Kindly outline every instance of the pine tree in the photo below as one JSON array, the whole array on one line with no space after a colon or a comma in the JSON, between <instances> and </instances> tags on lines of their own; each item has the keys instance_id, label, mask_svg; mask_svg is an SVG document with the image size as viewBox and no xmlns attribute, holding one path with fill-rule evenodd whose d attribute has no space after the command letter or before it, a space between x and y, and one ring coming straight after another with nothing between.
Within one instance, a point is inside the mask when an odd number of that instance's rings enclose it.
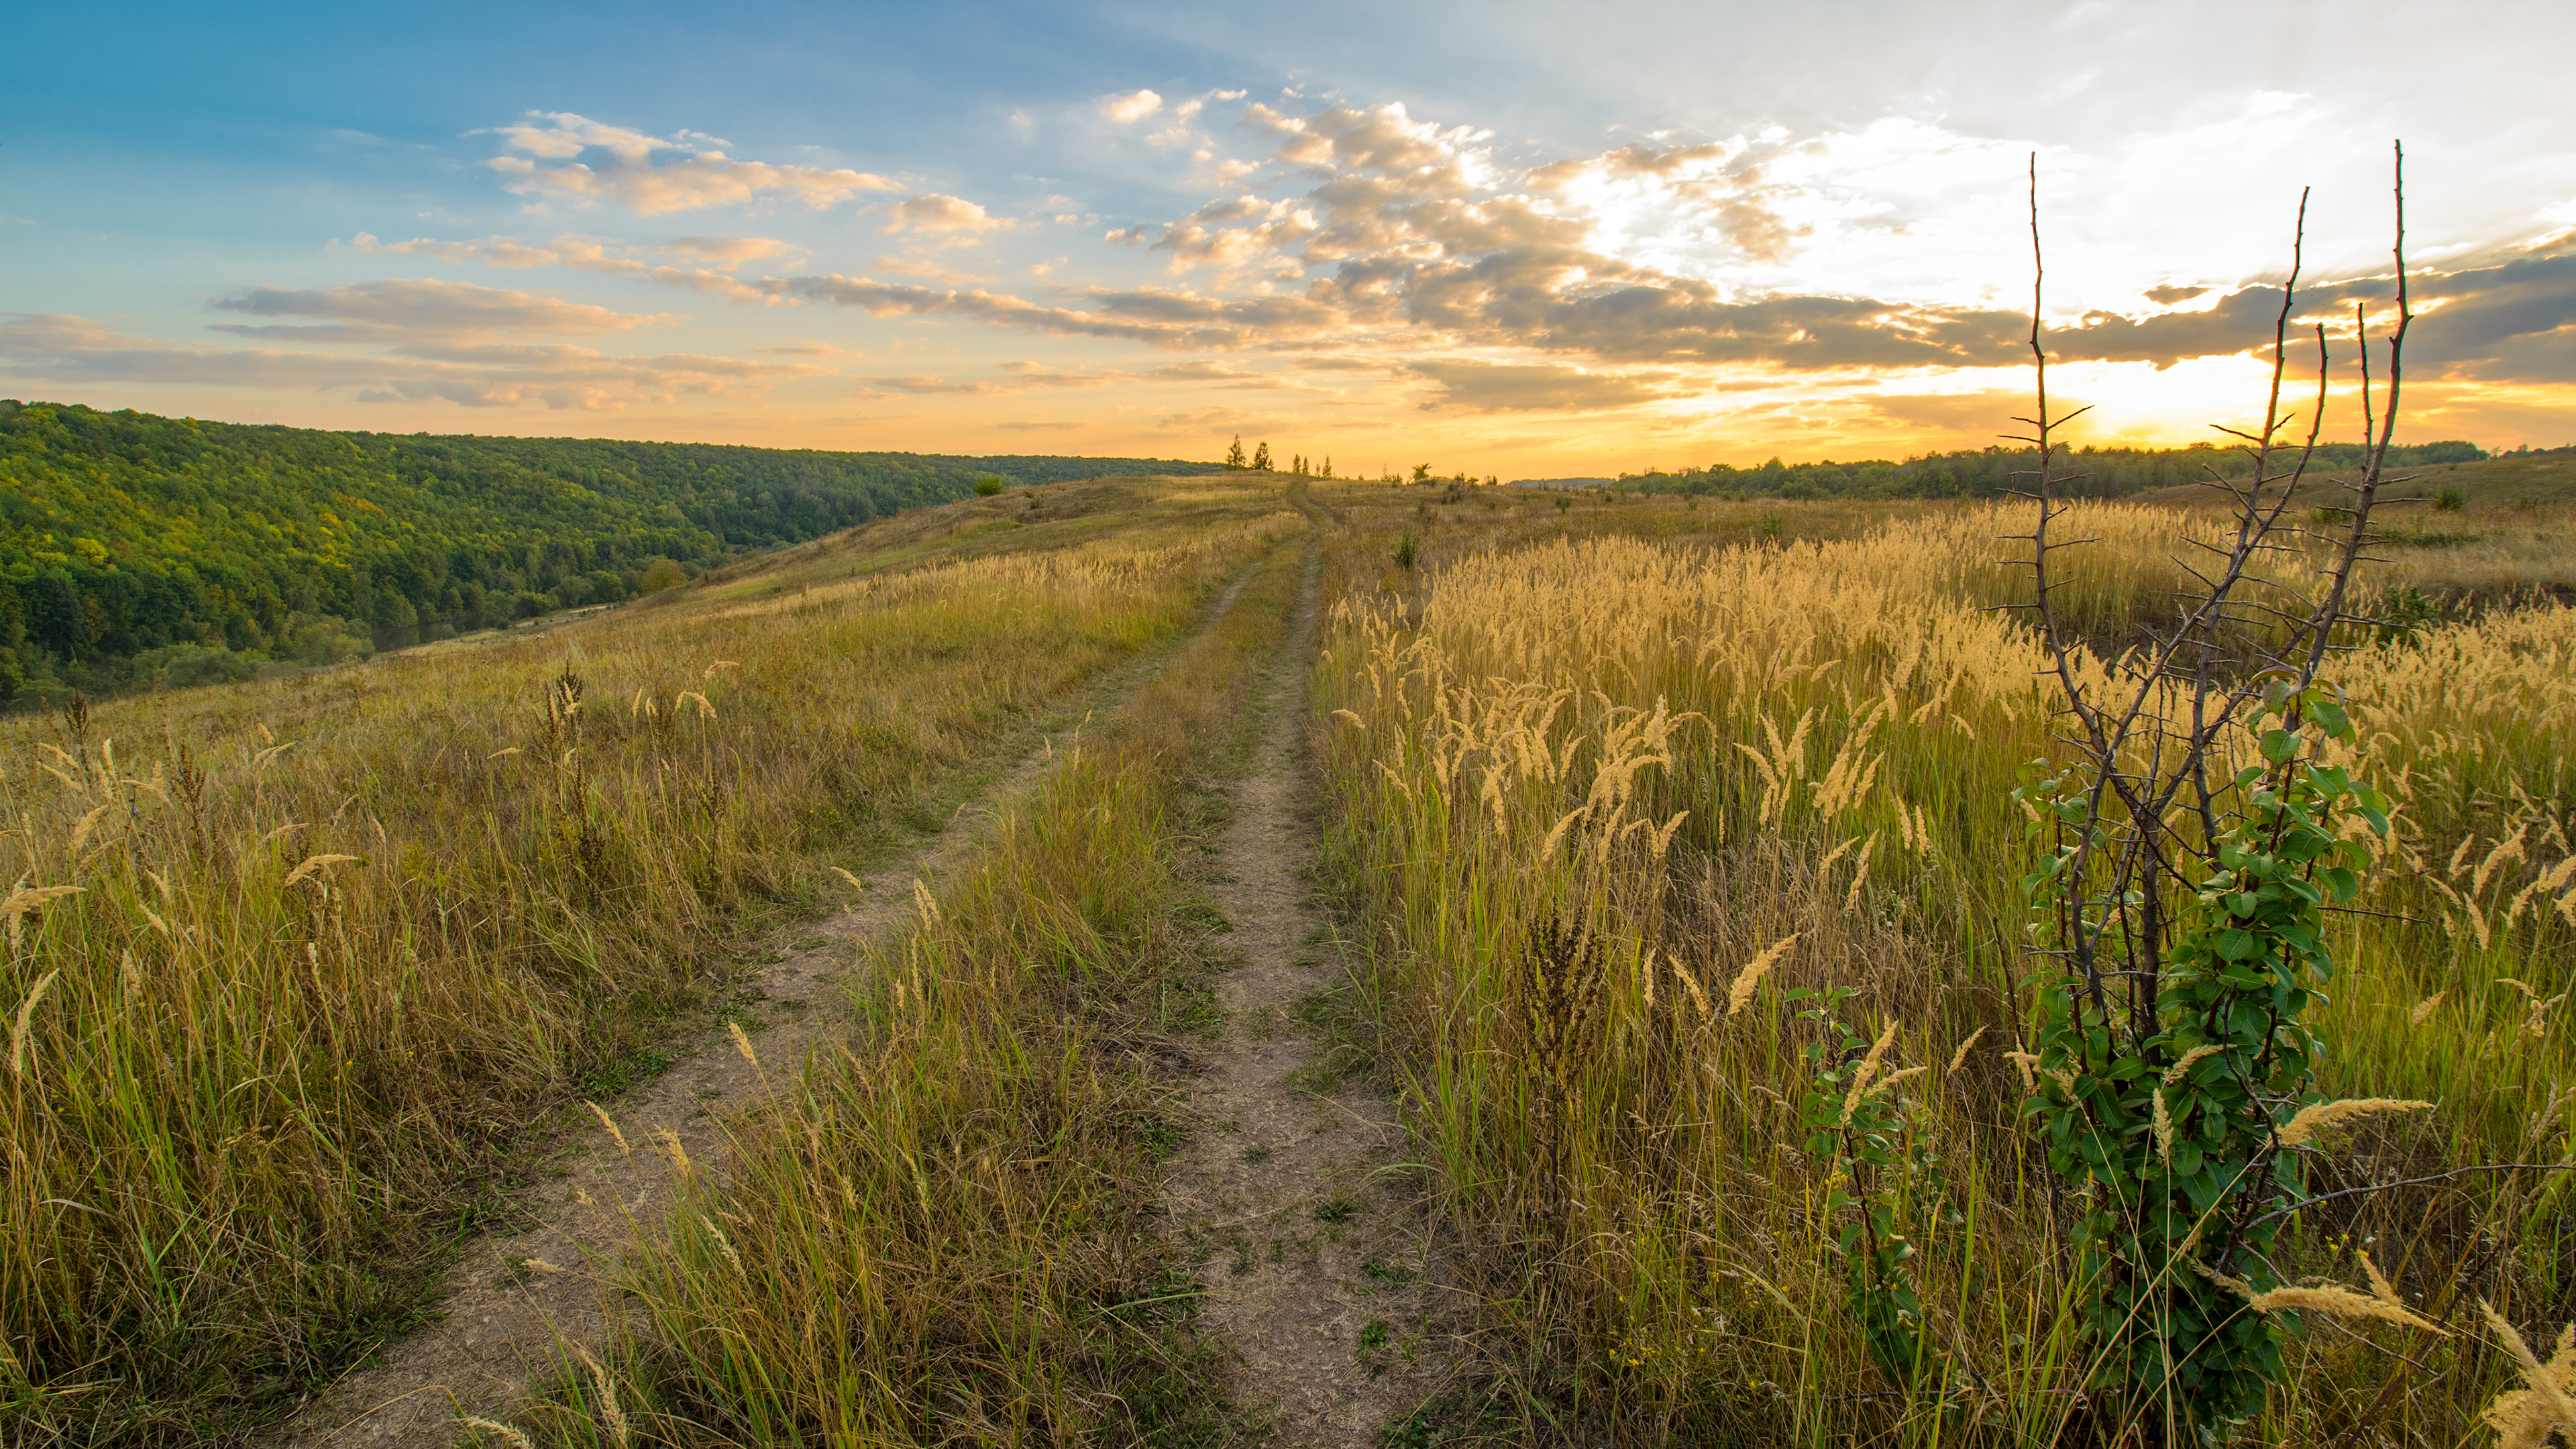
<instances>
[{"instance_id":1,"label":"pine tree","mask_svg":"<svg viewBox=\"0 0 2576 1449\"><path fill-rule=\"evenodd\" d=\"M1329 455L1327 455L1323 463L1320 476L1327 479L1335 477Z\"/></svg>"},{"instance_id":2,"label":"pine tree","mask_svg":"<svg viewBox=\"0 0 2576 1449\"><path fill-rule=\"evenodd\" d=\"M1246 456L1238 434L1234 438L1225 460L1225 467L1239 469L1247 466Z\"/></svg>"},{"instance_id":3,"label":"pine tree","mask_svg":"<svg viewBox=\"0 0 2576 1449\"><path fill-rule=\"evenodd\" d=\"M1258 443L1251 462L1252 469L1259 471L1273 471L1275 467L1265 439Z\"/></svg>"}]
</instances>

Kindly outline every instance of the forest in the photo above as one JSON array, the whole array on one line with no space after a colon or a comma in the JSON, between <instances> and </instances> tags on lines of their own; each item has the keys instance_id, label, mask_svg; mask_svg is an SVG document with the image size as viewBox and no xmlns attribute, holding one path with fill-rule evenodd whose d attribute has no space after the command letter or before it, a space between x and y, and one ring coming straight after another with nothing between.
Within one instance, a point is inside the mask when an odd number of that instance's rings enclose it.
<instances>
[{"instance_id":1,"label":"forest","mask_svg":"<svg viewBox=\"0 0 2576 1449\"><path fill-rule=\"evenodd\" d=\"M235 424L0 399L0 704L247 678L263 670L315 666L645 593L738 557L971 493L980 477L1027 483L1129 474L1196 475L1215 465L1170 460L833 452L618 440L375 434Z\"/></svg>"},{"instance_id":2,"label":"forest","mask_svg":"<svg viewBox=\"0 0 2576 1449\"><path fill-rule=\"evenodd\" d=\"M1786 464L1776 458L1751 469L1720 463L1668 473L1660 470L1622 475L1613 485L1617 490L1655 494L1770 496L1792 499L1994 497L2018 485L2013 479L2034 467L2034 455L2023 449L1990 447L1911 457L1900 462L1883 460ZM2244 455L2232 447L2198 444L2178 449L2085 448L2072 455L2080 476L2067 485L2068 496L2108 499L2219 477L2241 476L2248 465ZM2466 441L2439 441L2390 449L2391 466L2414 467L2485 460L2490 453ZM2358 444L2319 444L2315 466L2330 469L2357 467L2362 452Z\"/></svg>"}]
</instances>

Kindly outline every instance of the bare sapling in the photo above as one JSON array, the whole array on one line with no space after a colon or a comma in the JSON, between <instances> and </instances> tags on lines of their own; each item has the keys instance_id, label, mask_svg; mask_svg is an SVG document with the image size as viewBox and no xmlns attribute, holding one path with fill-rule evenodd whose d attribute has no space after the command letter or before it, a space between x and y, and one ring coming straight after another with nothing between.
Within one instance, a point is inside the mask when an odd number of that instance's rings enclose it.
<instances>
[{"instance_id":1,"label":"bare sapling","mask_svg":"<svg viewBox=\"0 0 2576 1449\"><path fill-rule=\"evenodd\" d=\"M2329 743L2353 740L2350 716L2317 682L2329 653L2365 637L2351 608L2399 412L2402 352L2408 326L2401 148L2396 155L2395 323L2385 339L2385 380L2373 383L2368 314L2356 317L2365 446L2358 478L2339 480L2341 502L2306 516L2340 521L2320 539L2290 507L2313 462L2328 398L2328 332L2314 327L2316 394L2307 410L2286 401L2306 206L2304 192L2273 338L2270 385L2259 423L2229 431L2253 466L2243 479L2210 479L2229 498L2232 526L2183 567L2192 581L2171 624L2100 668L2080 653L2053 599L2068 519L2061 431L2085 409L2053 413L2048 395L2036 165L2032 165L2033 353L2037 396L2031 434L2033 615L2059 692L2062 755L2030 766L2018 795L2043 855L2025 881L2037 1012L2032 1094L2024 1107L2073 1206L2074 1298L2109 1441L2216 1443L2262 1411L2269 1387L2284 1377L2285 1308L2365 1297L2289 1295L2270 1255L2286 1214L2307 1198L2307 1166L2322 1121L2429 1106L2421 1102L2324 1103L2315 1087L2322 1044L2309 1020L2335 973L2325 914L2356 901L2368 855L2354 828L2385 836L2389 800L2332 759ZM2266 577L2272 561L2323 546L2320 580L2301 590Z\"/></svg>"}]
</instances>

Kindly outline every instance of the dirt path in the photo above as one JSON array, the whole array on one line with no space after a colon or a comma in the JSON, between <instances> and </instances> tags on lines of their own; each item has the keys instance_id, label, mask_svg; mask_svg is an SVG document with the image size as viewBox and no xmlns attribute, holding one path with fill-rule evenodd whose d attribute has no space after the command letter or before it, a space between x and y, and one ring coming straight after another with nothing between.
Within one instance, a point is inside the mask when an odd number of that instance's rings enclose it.
<instances>
[{"instance_id":1,"label":"dirt path","mask_svg":"<svg viewBox=\"0 0 2576 1449\"><path fill-rule=\"evenodd\" d=\"M664 1074L605 1107L626 1150L603 1124L585 1120L559 1140L531 1146L530 1163L564 1160L570 1171L531 1205L541 1221L521 1231L477 1239L449 1275L441 1320L340 1380L280 1427L273 1441L290 1449L396 1446L400 1449L451 1449L463 1415L503 1419L521 1402L532 1372L550 1365L558 1339L596 1343L606 1327L601 1298L623 1248L667 1218L672 1202L671 1144L703 1170L724 1160L721 1119L762 1092L762 1075L720 1028L691 1041L664 1044L676 1060ZM910 853L869 874L861 900L827 919L790 927L759 974L741 984L738 1019L770 1077L783 1080L799 1069L817 1033L840 1016L836 983L860 957L862 945L901 930L915 918L914 881L934 884L972 850L998 812L1030 791L1057 758L1050 733L1031 739L1016 766L957 810L945 828ZM1115 706L1158 673L1186 639L1094 680L1053 717L1071 728L1090 713ZM1200 622L1202 633L1229 609L1255 571L1247 569Z\"/></svg>"},{"instance_id":2,"label":"dirt path","mask_svg":"<svg viewBox=\"0 0 2576 1449\"><path fill-rule=\"evenodd\" d=\"M1417 1191L1396 1159L1405 1138L1392 1103L1359 1085L1332 1078L1329 1043L1303 1019L1306 1005L1339 979L1303 874L1311 848L1311 775L1302 737L1315 626L1316 576L1311 560L1296 629L1264 693L1258 751L1236 788L1236 816L1221 849L1228 881L1216 897L1245 960L1217 981L1228 1024L1187 1089L1198 1129L1166 1186L1174 1223L1201 1252L1196 1274L1209 1290L1203 1325L1238 1351L1234 1390L1239 1401L1270 1406L1281 1443L1303 1446L1376 1446L1383 1426L1427 1401L1450 1377L1443 1295L1425 1278L1433 1266Z\"/></svg>"}]
</instances>

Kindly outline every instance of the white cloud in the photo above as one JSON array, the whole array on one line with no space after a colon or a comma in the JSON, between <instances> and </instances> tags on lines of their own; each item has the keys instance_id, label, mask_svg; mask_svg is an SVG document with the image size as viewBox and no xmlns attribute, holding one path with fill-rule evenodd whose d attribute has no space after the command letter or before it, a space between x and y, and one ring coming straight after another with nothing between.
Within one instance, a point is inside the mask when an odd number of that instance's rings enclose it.
<instances>
[{"instance_id":1,"label":"white cloud","mask_svg":"<svg viewBox=\"0 0 2576 1449\"><path fill-rule=\"evenodd\" d=\"M726 155L718 138L684 130L667 139L565 113L530 112L531 122L497 129L507 149L527 154L492 157L484 165L508 178L504 188L516 194L566 198L586 205L613 200L647 216L759 201L793 201L819 210L864 194L900 189L885 177L853 170L735 160ZM576 159L591 151L605 152L605 164L597 168ZM680 158L655 164L654 152L680 152Z\"/></svg>"},{"instance_id":2,"label":"white cloud","mask_svg":"<svg viewBox=\"0 0 2576 1449\"><path fill-rule=\"evenodd\" d=\"M990 216L981 205L939 193L920 193L889 207L890 220L884 230L889 233L905 231L950 236L962 244L972 241L985 232L1014 229L1018 224L1014 219Z\"/></svg>"},{"instance_id":3,"label":"white cloud","mask_svg":"<svg viewBox=\"0 0 2576 1449\"><path fill-rule=\"evenodd\" d=\"M1141 89L1129 94L1105 97L1099 103L1102 113L1115 123L1131 124L1162 110L1163 98L1152 89Z\"/></svg>"}]
</instances>

